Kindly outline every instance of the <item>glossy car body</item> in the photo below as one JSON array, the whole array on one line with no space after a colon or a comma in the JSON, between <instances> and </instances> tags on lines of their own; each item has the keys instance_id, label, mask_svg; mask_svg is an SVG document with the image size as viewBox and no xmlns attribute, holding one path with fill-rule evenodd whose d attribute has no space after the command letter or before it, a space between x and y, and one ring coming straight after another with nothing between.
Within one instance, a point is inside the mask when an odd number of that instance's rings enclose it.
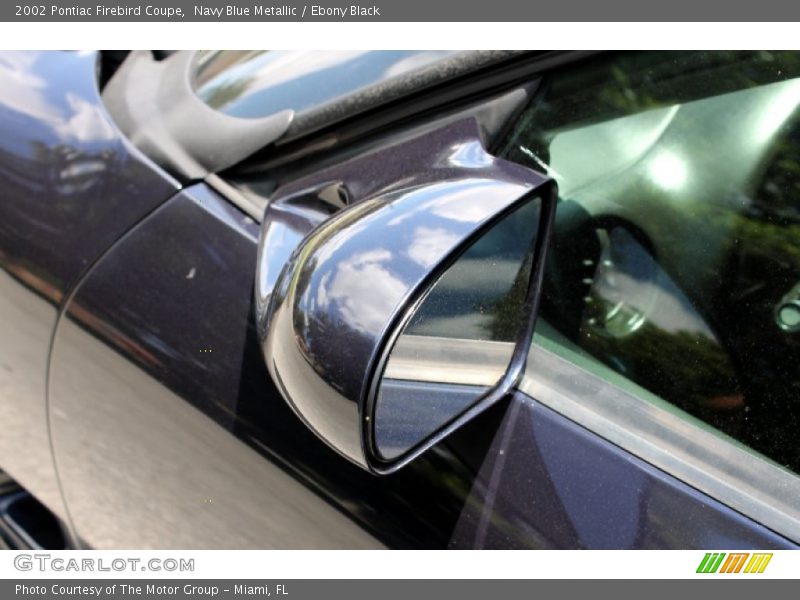
<instances>
[{"instance_id":1,"label":"glossy car body","mask_svg":"<svg viewBox=\"0 0 800 600\"><path fill-rule=\"evenodd\" d=\"M532 380L394 474L379 477L360 468L322 443L295 415L276 390L261 355L253 292L260 226L251 207L254 185L232 189L218 178L188 177L172 164L157 164L122 133L101 99L98 53L19 53L0 56L0 421L0 467L62 519L77 542L88 547L265 548L793 548L797 540L755 509L750 513L702 484L702 474L677 478L666 463L642 458L611 433L599 435L566 408L555 410L536 398L546 388ZM359 121L328 124L325 135L346 140L318 164L300 156L298 175L281 183L278 195L305 187L326 164L349 159L355 171L384 169L370 154L385 141L351 142L345 127L358 131ZM473 67L479 85L465 112L509 90L490 79L497 72L522 68L528 78L556 59L546 54ZM452 113L419 108L419 120L406 116L387 130L398 138L409 137ZM566 365L538 351L530 360L551 360L551 374ZM584 380L587 397L607 393ZM459 90L473 81L469 72L458 74ZM392 98L392 110L402 110L407 96ZM297 152L304 142L300 133L288 148ZM309 227L296 213L298 237ZM452 80L431 89L447 92ZM558 56L563 63L580 57Z\"/></svg>"}]
</instances>

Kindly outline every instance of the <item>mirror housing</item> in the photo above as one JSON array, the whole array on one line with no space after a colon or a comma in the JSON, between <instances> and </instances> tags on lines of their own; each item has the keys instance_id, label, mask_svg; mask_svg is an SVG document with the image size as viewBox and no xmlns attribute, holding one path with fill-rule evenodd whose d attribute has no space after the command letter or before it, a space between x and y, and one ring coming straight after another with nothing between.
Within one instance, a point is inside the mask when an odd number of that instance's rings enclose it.
<instances>
[{"instance_id":1,"label":"mirror housing","mask_svg":"<svg viewBox=\"0 0 800 600\"><path fill-rule=\"evenodd\" d=\"M346 163L344 167L317 174L320 183L276 200L271 206L275 221L268 211L262 227L256 290L258 326L267 367L283 397L307 426L332 448L360 466L377 473L393 472L509 392L520 379L531 341L545 253L554 212L556 194L554 182L533 171L486 153L474 122L464 121ZM505 375L480 400L455 419L393 461L385 461L375 450L373 434L374 401L387 353L414 308L454 260L488 228L523 203L539 202L539 220L532 268L519 335ZM269 241L279 238L280 222L290 229L289 220L281 217L287 206L307 206L335 181L344 181L348 205L323 218L307 220L315 225L291 254L277 277Z\"/></svg>"}]
</instances>

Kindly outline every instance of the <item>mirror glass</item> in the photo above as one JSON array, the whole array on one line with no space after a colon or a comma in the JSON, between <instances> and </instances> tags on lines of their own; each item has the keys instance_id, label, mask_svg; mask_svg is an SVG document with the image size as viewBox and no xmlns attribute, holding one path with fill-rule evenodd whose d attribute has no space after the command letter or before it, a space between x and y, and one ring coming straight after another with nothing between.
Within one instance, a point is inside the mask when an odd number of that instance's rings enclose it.
<instances>
[{"instance_id":1,"label":"mirror glass","mask_svg":"<svg viewBox=\"0 0 800 600\"><path fill-rule=\"evenodd\" d=\"M391 460L399 457L465 411L495 386L506 372L524 317L523 312L533 259L534 238L538 229L541 201L534 197L497 222L460 255L432 286L402 330L390 352L379 384L373 418L374 445L383 459ZM436 244L436 231L431 231L430 244Z\"/></svg>"}]
</instances>

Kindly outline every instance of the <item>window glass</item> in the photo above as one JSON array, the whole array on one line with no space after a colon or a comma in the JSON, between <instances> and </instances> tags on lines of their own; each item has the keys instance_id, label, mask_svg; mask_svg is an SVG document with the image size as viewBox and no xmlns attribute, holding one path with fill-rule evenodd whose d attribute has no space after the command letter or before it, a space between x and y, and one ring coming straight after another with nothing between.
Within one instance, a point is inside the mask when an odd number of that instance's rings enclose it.
<instances>
[{"instance_id":1,"label":"window glass","mask_svg":"<svg viewBox=\"0 0 800 600\"><path fill-rule=\"evenodd\" d=\"M288 108L298 112L323 105L373 86L424 68L454 53L443 51L273 51L230 51L200 52L197 57L194 84L197 95L210 106L229 115L246 118L264 117Z\"/></svg>"},{"instance_id":2,"label":"window glass","mask_svg":"<svg viewBox=\"0 0 800 600\"><path fill-rule=\"evenodd\" d=\"M595 358L599 363L794 471L800 473L800 181L800 52L652 52L618 54L595 59L550 77L542 93L521 118L500 154L551 175L560 183L557 221L537 333L552 342Z\"/></svg>"}]
</instances>

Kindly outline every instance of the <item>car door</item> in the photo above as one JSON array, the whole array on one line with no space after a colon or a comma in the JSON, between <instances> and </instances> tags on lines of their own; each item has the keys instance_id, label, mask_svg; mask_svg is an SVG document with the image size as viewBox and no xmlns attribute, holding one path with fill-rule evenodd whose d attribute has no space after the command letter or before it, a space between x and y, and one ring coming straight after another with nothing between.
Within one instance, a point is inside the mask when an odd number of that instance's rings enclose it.
<instances>
[{"instance_id":1,"label":"car door","mask_svg":"<svg viewBox=\"0 0 800 600\"><path fill-rule=\"evenodd\" d=\"M646 213L659 226L674 227L665 212L681 213L681 198L654 213L614 195L630 170L672 126L678 108L705 97L702 90L686 94L672 71L642 98L626 78L645 73L628 57L522 56L396 100L392 104L296 133L294 138L185 187L126 234L82 278L57 323L50 363L51 438L70 522L85 545L92 547L542 548L789 547L797 537L797 506L773 490L796 488L796 476L706 429L686 412L669 409L647 389L689 376L670 374L667 364L652 366L645 384L624 369L609 345L591 346L584 340L628 318L635 326L602 333L614 341L643 331L649 316L625 295L641 291L636 287L605 291L619 275L613 268L642 268L660 259L636 219ZM536 337L521 387L395 473L377 476L346 459L319 440L286 404L267 371L256 325L254 283L263 210L276 198L341 168L349 190L367 188L389 168L386 158L416 147L408 161L425 164L425 146L414 142L457 123L470 122L486 150L549 173L559 184L554 247L546 267L546 284ZM742 83L737 74L753 67L744 56L717 57L727 68L724 85L756 91L793 78L791 73L768 75ZM615 312L586 313L584 298L604 299L609 293L621 307ZM317 194L331 215L348 206L347 196ZM674 188L679 168L655 166L656 180ZM598 194L611 208L598 220L584 218ZM610 71L620 80L608 90L593 90L581 78L604 81ZM600 98L610 109L572 121ZM476 286L487 276L485 265L466 271ZM715 391L711 399L726 406L736 393ZM759 118L774 114L758 103L748 109ZM695 73L708 66L701 61L681 66ZM753 503L756 480L767 486ZM751 470L730 474L736 463ZM697 356L698 365L718 358ZM579 96L584 86L597 95ZM690 237L704 233L700 224Z\"/></svg>"},{"instance_id":2,"label":"car door","mask_svg":"<svg viewBox=\"0 0 800 600\"><path fill-rule=\"evenodd\" d=\"M91 52L4 52L0 54L0 231L0 430L0 467L16 482L28 489L60 519L66 517L50 449L46 395L48 358L57 316L71 289L94 263L121 235L177 191L177 182L155 169L153 164L115 129L103 107L98 91L98 56ZM0 522L8 516L9 496L4 496ZM38 509L31 512L38 521Z\"/></svg>"}]
</instances>

